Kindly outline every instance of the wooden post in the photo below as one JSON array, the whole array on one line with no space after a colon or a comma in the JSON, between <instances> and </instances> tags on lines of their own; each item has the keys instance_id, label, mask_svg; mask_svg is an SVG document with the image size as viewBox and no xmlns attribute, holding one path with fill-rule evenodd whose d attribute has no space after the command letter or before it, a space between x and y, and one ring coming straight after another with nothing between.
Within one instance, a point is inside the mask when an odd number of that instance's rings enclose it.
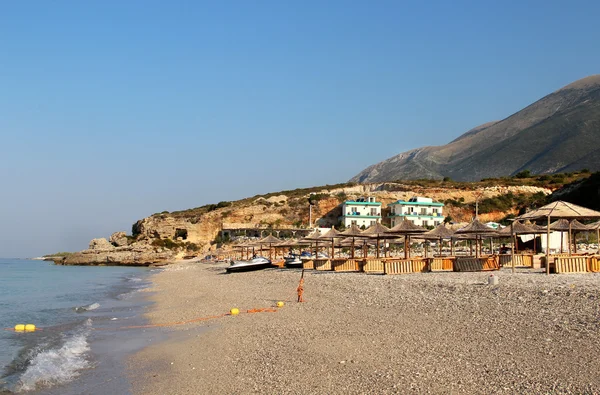
<instances>
[{"instance_id":1,"label":"wooden post","mask_svg":"<svg viewBox=\"0 0 600 395\"><path fill-rule=\"evenodd\" d=\"M550 216L548 216L547 219L547 240L546 259L546 274L549 275L550 273L549 253L550 247ZM562 238L561 240L561 249L562 247Z\"/></svg>"},{"instance_id":2,"label":"wooden post","mask_svg":"<svg viewBox=\"0 0 600 395\"><path fill-rule=\"evenodd\" d=\"M572 220L569 220L569 224L568 239L568 253L570 257L572 253L571 248L571 230L572 232L571 224Z\"/></svg>"},{"instance_id":3,"label":"wooden post","mask_svg":"<svg viewBox=\"0 0 600 395\"><path fill-rule=\"evenodd\" d=\"M407 259L408 257L408 242L407 244L408 235L405 234L404 243L404 258Z\"/></svg>"},{"instance_id":4,"label":"wooden post","mask_svg":"<svg viewBox=\"0 0 600 395\"><path fill-rule=\"evenodd\" d=\"M376 243L376 258L380 258L380 247L379 238L377 238Z\"/></svg>"},{"instance_id":5,"label":"wooden post","mask_svg":"<svg viewBox=\"0 0 600 395\"><path fill-rule=\"evenodd\" d=\"M512 247L511 254L512 268L511 270L514 275L515 272L515 256L514 258L515 251L514 247L515 245L513 243L513 249ZM514 230L514 221L512 221L510 227L511 227L510 232L511 230L511 234L514 240L516 240L516 235L513 234Z\"/></svg>"},{"instance_id":6,"label":"wooden post","mask_svg":"<svg viewBox=\"0 0 600 395\"><path fill-rule=\"evenodd\" d=\"M563 231L560 231L561 236L560 243L560 252L562 255L563 251Z\"/></svg>"}]
</instances>

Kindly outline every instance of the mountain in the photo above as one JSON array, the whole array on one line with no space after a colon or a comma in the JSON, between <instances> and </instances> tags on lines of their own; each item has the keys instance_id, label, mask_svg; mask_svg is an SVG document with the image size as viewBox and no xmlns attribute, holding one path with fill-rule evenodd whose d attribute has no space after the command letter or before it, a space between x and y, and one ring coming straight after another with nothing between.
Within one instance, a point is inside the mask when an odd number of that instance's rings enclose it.
<instances>
[{"instance_id":1,"label":"mountain","mask_svg":"<svg viewBox=\"0 0 600 395\"><path fill-rule=\"evenodd\" d=\"M574 171L581 169L600 170L600 74L584 78L548 95L518 112L503 120L484 124L470 130L448 144L441 146L428 146L407 151L367 168L349 181L362 183L425 178L440 179L446 177L462 181L474 181L487 178L513 175L523 170L528 170L535 174L545 174Z\"/></svg>"}]
</instances>

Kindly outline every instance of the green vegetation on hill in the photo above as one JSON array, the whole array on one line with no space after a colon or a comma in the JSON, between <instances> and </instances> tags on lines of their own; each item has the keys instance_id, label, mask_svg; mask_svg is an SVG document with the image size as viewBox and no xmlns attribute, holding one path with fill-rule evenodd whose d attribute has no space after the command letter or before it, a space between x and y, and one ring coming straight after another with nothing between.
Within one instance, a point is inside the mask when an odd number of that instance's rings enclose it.
<instances>
[{"instance_id":1,"label":"green vegetation on hill","mask_svg":"<svg viewBox=\"0 0 600 395\"><path fill-rule=\"evenodd\" d=\"M550 197L550 201L562 200L600 211L600 171L592 174L587 178L576 180L565 185L560 189L554 192Z\"/></svg>"}]
</instances>

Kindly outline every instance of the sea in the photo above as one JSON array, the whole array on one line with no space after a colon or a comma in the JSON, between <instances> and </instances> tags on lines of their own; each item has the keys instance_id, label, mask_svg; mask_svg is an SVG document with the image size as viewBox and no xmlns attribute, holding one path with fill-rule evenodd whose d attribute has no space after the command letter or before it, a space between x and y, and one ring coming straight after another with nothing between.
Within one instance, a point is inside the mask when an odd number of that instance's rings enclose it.
<instances>
[{"instance_id":1,"label":"sea","mask_svg":"<svg viewBox=\"0 0 600 395\"><path fill-rule=\"evenodd\" d=\"M58 266L49 261L0 258L0 394L20 393L31 394L79 394L130 393L124 361L126 356L157 340L155 332L125 327L144 324L143 311L150 305L141 290L149 286L149 277L156 269L137 267L97 266ZM12 329L18 324L34 324L38 329L32 332L16 332Z\"/></svg>"}]
</instances>

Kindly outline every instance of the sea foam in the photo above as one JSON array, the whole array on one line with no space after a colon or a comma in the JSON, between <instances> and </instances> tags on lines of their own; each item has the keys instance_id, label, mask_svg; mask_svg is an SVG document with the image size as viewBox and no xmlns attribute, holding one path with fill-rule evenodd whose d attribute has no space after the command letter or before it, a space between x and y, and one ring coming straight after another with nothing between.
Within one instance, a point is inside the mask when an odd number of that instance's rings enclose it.
<instances>
[{"instance_id":1,"label":"sea foam","mask_svg":"<svg viewBox=\"0 0 600 395\"><path fill-rule=\"evenodd\" d=\"M33 357L24 373L22 374L16 387L16 392L30 391L42 386L50 386L65 383L72 380L78 376L80 370L92 367L86 356L90 349L87 339L91 331L91 320L88 320L82 330L78 333L67 339L61 347L47 350L41 351Z\"/></svg>"}]
</instances>

